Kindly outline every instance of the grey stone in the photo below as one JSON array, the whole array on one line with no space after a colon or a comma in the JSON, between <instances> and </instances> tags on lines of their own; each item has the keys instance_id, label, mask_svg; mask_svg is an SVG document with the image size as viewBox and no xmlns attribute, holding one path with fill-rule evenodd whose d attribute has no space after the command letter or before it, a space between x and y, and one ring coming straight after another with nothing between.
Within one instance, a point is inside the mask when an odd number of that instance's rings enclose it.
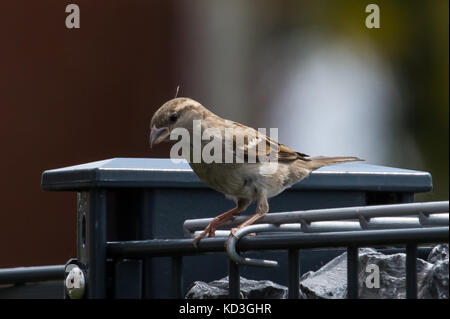
<instances>
[{"instance_id":1,"label":"grey stone","mask_svg":"<svg viewBox=\"0 0 450 319\"><path fill-rule=\"evenodd\" d=\"M432 266L431 270L426 273L422 287L419 290L418 294L420 298L429 299L449 299L449 258L441 260L437 260Z\"/></svg>"},{"instance_id":2,"label":"grey stone","mask_svg":"<svg viewBox=\"0 0 450 319\"><path fill-rule=\"evenodd\" d=\"M287 296L287 287L277 284L267 280L255 281L257 280L250 280L240 276L240 281L241 299L285 299ZM184 297L190 299L219 299L228 298L228 277L208 283L200 281L195 281Z\"/></svg>"},{"instance_id":3,"label":"grey stone","mask_svg":"<svg viewBox=\"0 0 450 319\"><path fill-rule=\"evenodd\" d=\"M221 287L218 287L217 282L220 282L220 280L214 281L210 283L206 283L201 281L195 281L191 287L188 291L185 296L186 299L223 299L227 298L228 294L228 290Z\"/></svg>"},{"instance_id":4,"label":"grey stone","mask_svg":"<svg viewBox=\"0 0 450 319\"><path fill-rule=\"evenodd\" d=\"M307 299L324 299L345 298L346 292L346 270L347 272L346 263L346 254L342 254L329 262L315 272L310 271L301 276L300 281L300 289Z\"/></svg>"},{"instance_id":5,"label":"grey stone","mask_svg":"<svg viewBox=\"0 0 450 319\"><path fill-rule=\"evenodd\" d=\"M385 255L370 248L359 248L359 270L358 274L359 290L359 298L366 299L395 299L406 298L406 274L405 267L406 255L403 253L389 255ZM333 299L346 298L347 290L347 257L345 253L337 257L315 272L309 272L303 275L300 279L300 288L307 298ZM448 254L446 259L437 261L434 265L421 259L417 259L417 264L418 298L448 298ZM371 278L372 271L366 271L368 265L374 265L378 266L380 277L379 289L376 287L370 288ZM446 254L440 253L435 255L444 256Z\"/></svg>"},{"instance_id":6,"label":"grey stone","mask_svg":"<svg viewBox=\"0 0 450 319\"><path fill-rule=\"evenodd\" d=\"M427 260L431 263L435 263L437 261L442 260L449 259L449 245L447 244L439 244L432 249L429 255Z\"/></svg>"},{"instance_id":7,"label":"grey stone","mask_svg":"<svg viewBox=\"0 0 450 319\"><path fill-rule=\"evenodd\" d=\"M359 292L359 298L366 299L401 299L406 298L406 271L405 267L406 257L404 253L385 255L371 248L359 248L359 270L358 274ZM317 271L305 273L300 279L300 299L339 299L346 298L347 292L347 254L344 253L329 262ZM448 245L438 245L431 250L427 261L417 258L418 298L430 299L434 298L449 299L449 270ZM261 281L251 280L241 277L241 297L245 299L286 299L288 294L287 287L265 280ZM199 281L194 282L185 297L189 299L213 299L228 298L228 276L221 279L207 283ZM373 272L368 265L376 265L379 271L379 287L373 287Z\"/></svg>"}]
</instances>

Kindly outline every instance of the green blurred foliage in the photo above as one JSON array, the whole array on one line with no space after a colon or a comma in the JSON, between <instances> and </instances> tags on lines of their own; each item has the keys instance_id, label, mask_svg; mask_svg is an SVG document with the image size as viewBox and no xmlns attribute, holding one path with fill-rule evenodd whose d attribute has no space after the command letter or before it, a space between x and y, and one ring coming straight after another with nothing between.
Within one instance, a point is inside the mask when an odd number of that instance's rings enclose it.
<instances>
[{"instance_id":1,"label":"green blurred foliage","mask_svg":"<svg viewBox=\"0 0 450 319\"><path fill-rule=\"evenodd\" d=\"M340 1L321 0L317 1L302 1L290 0L283 2L280 19L285 28L301 29L314 27L332 35L352 38L356 41L369 39L393 70L397 81L402 87L401 101L403 105L403 125L402 129L415 143L421 156L420 167L413 166L416 162L402 153L401 146L397 155L399 166L426 171L432 173L434 189L431 193L417 195L417 201L444 200L449 198L449 1L443 0L419 1L420 0L396 1L391 0L363 1L358 0ZM363 23L367 15L364 8L371 3L377 4L380 9L380 29L367 29Z\"/></svg>"}]
</instances>

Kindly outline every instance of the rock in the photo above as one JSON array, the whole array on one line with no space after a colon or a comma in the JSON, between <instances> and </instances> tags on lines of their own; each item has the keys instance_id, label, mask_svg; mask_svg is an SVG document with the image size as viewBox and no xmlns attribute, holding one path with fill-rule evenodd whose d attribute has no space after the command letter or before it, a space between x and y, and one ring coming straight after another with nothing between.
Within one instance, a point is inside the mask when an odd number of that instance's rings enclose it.
<instances>
[{"instance_id":1,"label":"rock","mask_svg":"<svg viewBox=\"0 0 450 319\"><path fill-rule=\"evenodd\" d=\"M219 282L222 280L218 280L210 283L209 284L201 281L195 281L191 287L188 291L185 296L186 299L222 299L227 298L228 294L228 290L217 286L217 282Z\"/></svg>"},{"instance_id":2,"label":"rock","mask_svg":"<svg viewBox=\"0 0 450 319\"><path fill-rule=\"evenodd\" d=\"M432 249L428 257L428 262L433 263L434 263L441 260L449 259L449 245L447 244L439 244Z\"/></svg>"},{"instance_id":3,"label":"rock","mask_svg":"<svg viewBox=\"0 0 450 319\"><path fill-rule=\"evenodd\" d=\"M426 275L422 286L419 290L418 294L419 298L432 299L449 299L449 260L447 254L447 259L437 260L433 265L430 271Z\"/></svg>"},{"instance_id":4,"label":"rock","mask_svg":"<svg viewBox=\"0 0 450 319\"><path fill-rule=\"evenodd\" d=\"M359 280L360 286L359 294L361 299L402 299L406 298L406 254L402 253L387 255L377 252L373 250L374 253L363 253L359 256L360 264ZM425 275L433 268L431 264L421 259L417 259L417 275L418 289L423 288ZM370 286L366 282L371 272L366 272L367 265L374 264L379 267L380 275L380 288L369 288ZM421 298L420 292L417 297Z\"/></svg>"},{"instance_id":5,"label":"rock","mask_svg":"<svg viewBox=\"0 0 450 319\"><path fill-rule=\"evenodd\" d=\"M385 255L370 248L359 248L359 271L358 275L359 289L359 298L366 299L397 299L406 297L406 276L405 267L406 255L403 253L389 255ZM309 272L303 275L300 279L300 288L307 298L333 299L338 298L346 298L347 290L347 256L345 252L331 261L316 272ZM417 259L417 264L418 298L437 298L437 295L444 296L446 290L448 296L448 258L446 265L444 260L441 265L429 263L421 259ZM373 270L366 273L367 265L374 265L378 266L380 277L379 288L375 287L370 288L366 281L370 281ZM447 264L447 273L445 268Z\"/></svg>"},{"instance_id":6,"label":"rock","mask_svg":"<svg viewBox=\"0 0 450 319\"><path fill-rule=\"evenodd\" d=\"M346 254L342 254L332 260L315 272L310 271L301 276L300 281L300 289L307 299L324 299L345 298L346 294L346 270L347 272L346 263Z\"/></svg>"},{"instance_id":7,"label":"rock","mask_svg":"<svg viewBox=\"0 0 450 319\"><path fill-rule=\"evenodd\" d=\"M359 298L366 299L393 299L406 298L406 272L405 268L406 255L402 253L386 255L370 248L359 248L359 270L358 274L359 290ZM317 271L305 273L300 279L300 298L315 299L337 299L346 298L347 292L347 255L345 253L332 260ZM417 258L418 298L428 299L432 298L449 299L449 263L448 244L435 246L428 256L427 261ZM287 299L287 287L265 280L261 281L251 280L241 277L241 296L245 299ZM228 277L208 283L196 281L189 290L185 297L189 299L211 299L228 298ZM379 287L373 287L374 270L369 268L375 266L379 271Z\"/></svg>"},{"instance_id":8,"label":"rock","mask_svg":"<svg viewBox=\"0 0 450 319\"><path fill-rule=\"evenodd\" d=\"M241 299L283 299L287 298L287 287L277 284L267 280L258 281L254 280L250 280L240 276ZM219 299L228 298L229 293L228 290L228 277L208 283L200 281L195 281L184 297L187 299Z\"/></svg>"}]
</instances>

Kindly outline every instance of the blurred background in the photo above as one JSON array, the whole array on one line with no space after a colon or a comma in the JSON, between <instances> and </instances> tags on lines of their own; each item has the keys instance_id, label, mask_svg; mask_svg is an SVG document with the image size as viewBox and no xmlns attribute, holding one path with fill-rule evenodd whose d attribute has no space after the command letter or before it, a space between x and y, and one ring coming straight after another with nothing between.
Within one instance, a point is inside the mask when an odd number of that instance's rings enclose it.
<instances>
[{"instance_id":1,"label":"blurred background","mask_svg":"<svg viewBox=\"0 0 450 319\"><path fill-rule=\"evenodd\" d=\"M17 0L0 2L0 143L1 194L0 227L0 267L61 264L76 255L76 193L44 193L40 187L41 174L45 170L116 157L169 157L169 147L148 148L149 120L156 108L173 97L179 84L180 95L194 98L219 115L258 128L279 128L278 137L281 142L310 155L351 155L366 158L367 163L428 171L433 175L434 191L417 197L417 201L448 200L449 156L449 2L445 0L421 1L397 1L201 0L180 1L170 0L75 0L71 1L51 0L30 1ZM67 29L65 8L70 3L78 3L81 13L80 29ZM376 3L380 9L380 29L366 29L366 5Z\"/></svg>"}]
</instances>

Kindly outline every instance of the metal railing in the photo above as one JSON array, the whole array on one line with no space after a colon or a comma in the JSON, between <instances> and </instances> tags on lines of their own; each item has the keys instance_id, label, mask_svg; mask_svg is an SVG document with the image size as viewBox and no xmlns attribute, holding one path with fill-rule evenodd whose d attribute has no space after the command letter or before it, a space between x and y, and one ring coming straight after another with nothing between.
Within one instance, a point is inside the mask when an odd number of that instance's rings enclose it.
<instances>
[{"instance_id":1,"label":"metal railing","mask_svg":"<svg viewBox=\"0 0 450 319\"><path fill-rule=\"evenodd\" d=\"M374 230L363 232L356 231L348 232L300 234L289 234L277 236L257 236L241 238L237 247L241 251L266 250L288 250L289 273L288 288L290 298L298 298L299 292L299 269L298 250L302 249L326 247L347 247L348 255L348 298L357 298L358 247L373 245L407 244L407 298L415 298L417 294L417 288L416 261L416 249L418 243L430 243L447 242L449 237L449 227L433 227L431 228L391 230ZM107 256L113 258L138 258L172 256L172 296L176 298L182 298L182 256L195 255L200 253L223 252L226 238L206 238L199 243L198 248L193 247L191 239L158 239L142 241L116 242L107 242ZM229 264L229 285L230 297L238 298L240 292L239 285L239 264L230 259Z\"/></svg>"},{"instance_id":2,"label":"metal railing","mask_svg":"<svg viewBox=\"0 0 450 319\"><path fill-rule=\"evenodd\" d=\"M43 266L23 267L0 269L0 285L9 284L19 284L33 282L38 282L58 280L64 280L65 265L52 265L50 266Z\"/></svg>"},{"instance_id":3,"label":"metal railing","mask_svg":"<svg viewBox=\"0 0 450 319\"><path fill-rule=\"evenodd\" d=\"M347 247L347 266L348 298L358 298L358 247L406 244L407 298L417 298L417 244L448 242L449 234L448 201L440 202L354 207L268 214L256 224L240 229L227 241L227 237L203 238L196 249L193 245L191 239L158 239L139 241L107 242L106 255L111 258L140 258L166 256L172 256L172 297L182 297L182 271L183 256L214 252L223 252L225 243L229 257L229 292L231 298L238 298L240 293L239 264L259 266L277 266L276 262L268 260L260 260L242 257L237 251L270 250L287 250L289 267L288 294L289 298L299 298L299 249L331 247ZM197 229L201 229L207 225L211 219L198 219L184 222L184 228L192 237ZM242 222L246 218L241 216L223 226L232 227ZM244 237L246 234L260 232L269 232L270 234ZM222 235L227 233L217 231ZM344 221L354 219L358 221Z\"/></svg>"},{"instance_id":4,"label":"metal railing","mask_svg":"<svg viewBox=\"0 0 450 319\"><path fill-rule=\"evenodd\" d=\"M133 266L124 273L127 280L133 275L137 281L142 280L142 276L138 275L135 270L142 269L142 261L147 258L167 256L171 257L171 296L177 298L183 298L183 256L211 253L223 253L225 245L229 258L228 266L229 280L229 294L231 298L240 298L240 264L275 267L276 261L247 258L241 254L250 251L268 251L279 250L288 252L288 298L299 298L300 261L300 249L344 247L347 249L347 298L358 298L358 247L404 245L406 249L406 298L417 298L417 253L419 244L448 242L449 234L449 201L437 202L355 207L327 209L269 214L253 225L237 230L234 237L223 237L230 233L222 229L217 231L219 236L212 238L203 238L197 248L193 246L191 238L179 239L157 239L134 241L119 241L106 243L105 259L116 261L116 266L124 261ZM0 284L20 283L64 279L64 266L46 266L5 269L0 270ZM208 224L211 219L185 220L184 228L190 237ZM242 222L246 217L240 216L223 226L230 228ZM245 236L255 232L257 236ZM103 275L95 280L101 280Z\"/></svg>"},{"instance_id":5,"label":"metal railing","mask_svg":"<svg viewBox=\"0 0 450 319\"><path fill-rule=\"evenodd\" d=\"M448 225L449 220L448 211L448 201L441 201L439 202L415 203L386 205L351 207L277 213L270 213L255 222L255 224L273 224L300 223L302 232L318 232L364 230L373 229L408 228L415 228ZM193 236L195 231L202 230L208 225L212 218L200 219L186 220L184 224L185 233L189 236ZM244 216L239 216L223 225L220 229L234 227L245 221L248 218ZM218 232L218 234L227 234L223 233Z\"/></svg>"}]
</instances>

